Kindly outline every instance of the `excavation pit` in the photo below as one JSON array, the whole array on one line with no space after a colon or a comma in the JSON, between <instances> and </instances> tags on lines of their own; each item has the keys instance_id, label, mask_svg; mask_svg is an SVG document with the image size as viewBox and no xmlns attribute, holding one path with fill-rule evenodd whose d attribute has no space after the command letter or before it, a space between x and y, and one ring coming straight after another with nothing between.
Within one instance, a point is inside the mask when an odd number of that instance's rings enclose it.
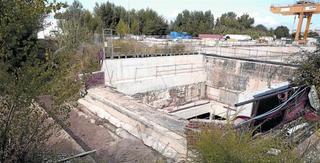
<instances>
[{"instance_id":1,"label":"excavation pit","mask_svg":"<svg viewBox=\"0 0 320 163\"><path fill-rule=\"evenodd\" d=\"M159 57L116 59L111 59L105 60L102 66L102 73L104 71L105 87L102 87L90 89L88 95L78 101L89 111L101 118L107 120L116 127L125 131L141 140L148 146L154 149L169 158L176 160L182 159L186 157L187 146L185 132L185 128L189 120L210 123L216 122L220 123L232 117L238 117L240 122L252 115L252 104L247 104L240 107L234 107L235 104L252 98L259 90L270 89L270 86L284 82L290 77L294 70L293 67L280 65L220 57L203 55L197 55L165 56Z\"/></svg>"}]
</instances>

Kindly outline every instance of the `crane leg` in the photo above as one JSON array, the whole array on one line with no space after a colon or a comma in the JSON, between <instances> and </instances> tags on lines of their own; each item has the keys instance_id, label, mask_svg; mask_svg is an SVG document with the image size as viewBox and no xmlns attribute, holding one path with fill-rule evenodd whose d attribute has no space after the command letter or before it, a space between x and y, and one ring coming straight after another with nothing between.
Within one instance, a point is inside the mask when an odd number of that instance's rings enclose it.
<instances>
[{"instance_id":1,"label":"crane leg","mask_svg":"<svg viewBox=\"0 0 320 163\"><path fill-rule=\"evenodd\" d=\"M300 37L301 30L303 22L304 17L304 13L300 13L299 16L299 20L297 28L295 37L295 41L299 41Z\"/></svg>"},{"instance_id":2,"label":"crane leg","mask_svg":"<svg viewBox=\"0 0 320 163\"><path fill-rule=\"evenodd\" d=\"M309 14L307 17L307 21L306 28L304 34L304 42L306 43L309 32L310 24L311 24L312 14Z\"/></svg>"}]
</instances>

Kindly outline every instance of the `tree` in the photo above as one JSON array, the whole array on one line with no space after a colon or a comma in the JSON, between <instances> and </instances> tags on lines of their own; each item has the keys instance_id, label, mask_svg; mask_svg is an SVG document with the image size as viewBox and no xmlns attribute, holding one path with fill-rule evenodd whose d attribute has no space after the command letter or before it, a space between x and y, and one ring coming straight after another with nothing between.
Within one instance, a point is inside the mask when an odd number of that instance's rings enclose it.
<instances>
[{"instance_id":1,"label":"tree","mask_svg":"<svg viewBox=\"0 0 320 163\"><path fill-rule=\"evenodd\" d=\"M275 34L277 39L279 39L283 37L290 37L289 30L286 26L281 26L277 27L274 31L274 35Z\"/></svg>"},{"instance_id":2,"label":"tree","mask_svg":"<svg viewBox=\"0 0 320 163\"><path fill-rule=\"evenodd\" d=\"M86 10L84 10L83 15L84 26L91 32L91 34L97 33L101 33L101 24L102 26L101 20L98 16L94 16L90 11Z\"/></svg>"},{"instance_id":3,"label":"tree","mask_svg":"<svg viewBox=\"0 0 320 163\"><path fill-rule=\"evenodd\" d=\"M101 5L97 4L96 5L94 9L94 14L101 19L102 25L102 27L107 28L115 29L120 20L120 19L127 20L128 16L128 14L124 7L114 5L113 3L108 2L106 3L102 3Z\"/></svg>"},{"instance_id":4,"label":"tree","mask_svg":"<svg viewBox=\"0 0 320 163\"><path fill-rule=\"evenodd\" d=\"M295 73L294 83L297 85L305 85L310 86L315 85L316 88L318 92L319 95L320 93L320 53L319 46L315 52L305 52L299 55L302 57L298 59L300 60L294 61L294 62L299 65L299 67Z\"/></svg>"},{"instance_id":5,"label":"tree","mask_svg":"<svg viewBox=\"0 0 320 163\"><path fill-rule=\"evenodd\" d=\"M52 90L49 86L52 80L57 79L62 74L59 68L60 64L52 59L54 57L44 58L40 50L48 47L42 47L36 37L38 32L43 26L43 20L47 13L59 9L64 6L62 3L51 3L41 0L6 0L0 2L1 11L0 12L0 106L0 162L36 162L45 158L39 154L44 153L45 143L52 133L52 128L55 124L48 119L48 114L42 109L41 109L36 101L40 95L44 95ZM60 112L59 105L52 112ZM51 96L55 99L60 94Z\"/></svg>"},{"instance_id":6,"label":"tree","mask_svg":"<svg viewBox=\"0 0 320 163\"><path fill-rule=\"evenodd\" d=\"M129 29L127 24L121 19L116 27L116 31L120 36L122 38L127 34L129 33Z\"/></svg>"},{"instance_id":7,"label":"tree","mask_svg":"<svg viewBox=\"0 0 320 163\"><path fill-rule=\"evenodd\" d=\"M93 39L94 34L102 32L101 27L101 23L100 18L96 15L91 14L91 12L82 8L82 4L78 1L74 1L64 12L55 14L55 17L59 18L58 25L60 29L60 32L56 34L56 39L55 39L58 43L58 50L55 55L59 55L64 60L60 62L63 63L72 64L66 68L70 71L62 75L72 75L72 72L75 76L79 73L83 74L97 70L98 64L98 59L96 56L99 51L99 47L91 44L93 40L98 41L95 39ZM72 69L71 66L75 66Z\"/></svg>"},{"instance_id":8,"label":"tree","mask_svg":"<svg viewBox=\"0 0 320 163\"><path fill-rule=\"evenodd\" d=\"M201 33L212 33L212 32L214 25L214 17L211 11L201 12L203 11L192 11L184 10L183 12L178 14L175 21L173 23L173 30L181 32L186 32L192 35L196 36Z\"/></svg>"},{"instance_id":9,"label":"tree","mask_svg":"<svg viewBox=\"0 0 320 163\"><path fill-rule=\"evenodd\" d=\"M147 35L163 35L167 34L168 26L168 24L165 19L161 16L159 16L157 12L151 9L145 9L147 10L142 9L137 12L137 16L139 17L139 21L140 33Z\"/></svg>"},{"instance_id":10,"label":"tree","mask_svg":"<svg viewBox=\"0 0 320 163\"><path fill-rule=\"evenodd\" d=\"M107 2L108 3L103 3L100 5L97 4L94 10L95 15L96 15L101 19L102 25L105 28L110 28L115 29L119 23L120 20L124 21L125 23L130 25L130 29L132 26L134 29L134 33L144 34L149 35L163 35L167 34L168 30L168 24L165 19L156 12L151 9L142 9L138 11L133 10L129 11L126 11L124 7L114 5L114 4ZM138 27L138 32L137 30Z\"/></svg>"},{"instance_id":11,"label":"tree","mask_svg":"<svg viewBox=\"0 0 320 163\"><path fill-rule=\"evenodd\" d=\"M130 30L131 33L137 35L139 34L139 23L137 19L133 19L131 23Z\"/></svg>"},{"instance_id":12,"label":"tree","mask_svg":"<svg viewBox=\"0 0 320 163\"><path fill-rule=\"evenodd\" d=\"M238 18L238 21L240 25L240 28L246 29L251 28L254 23L254 18L251 18L248 14L244 14Z\"/></svg>"},{"instance_id":13,"label":"tree","mask_svg":"<svg viewBox=\"0 0 320 163\"><path fill-rule=\"evenodd\" d=\"M266 32L268 32L267 26L266 28L264 25L260 24L256 26L255 29L259 31Z\"/></svg>"},{"instance_id":14,"label":"tree","mask_svg":"<svg viewBox=\"0 0 320 163\"><path fill-rule=\"evenodd\" d=\"M0 2L1 9L0 14L0 53L0 162L41 162L50 156L43 155L47 152L46 142L55 130L56 124L49 118L53 115L63 120L67 117L71 102L75 100L78 96L80 84L77 78L78 73L73 70L77 70L79 66L78 62L71 57L75 57L68 52L64 53L56 52L56 46L52 46L56 42L49 42L45 44L46 40L37 40L37 33L43 26L43 20L47 13L57 10L65 5L61 3L48 3L42 0L9 0ZM41 102L44 96L49 97L50 101L45 101L48 107L39 107L43 106Z\"/></svg>"},{"instance_id":15,"label":"tree","mask_svg":"<svg viewBox=\"0 0 320 163\"><path fill-rule=\"evenodd\" d=\"M219 24L216 24L216 26L222 26L230 28L238 28L239 26L237 18L237 15L233 12L230 12L222 14L220 18L219 19Z\"/></svg>"},{"instance_id":16,"label":"tree","mask_svg":"<svg viewBox=\"0 0 320 163\"><path fill-rule=\"evenodd\" d=\"M95 32L100 32L101 20L97 17L93 17L93 15L88 10L84 10L81 3L78 1L74 1L66 10L65 12L55 14L55 18L59 19L58 23L58 27L59 27L61 31L60 32L56 34L57 39L59 42L59 48L63 47L74 48L78 47L81 44L85 42L91 41Z\"/></svg>"},{"instance_id":17,"label":"tree","mask_svg":"<svg viewBox=\"0 0 320 163\"><path fill-rule=\"evenodd\" d=\"M308 37L314 37L312 38L319 37L319 34L316 32L311 31L310 33L309 31Z\"/></svg>"},{"instance_id":18,"label":"tree","mask_svg":"<svg viewBox=\"0 0 320 163\"><path fill-rule=\"evenodd\" d=\"M261 37L259 36L271 35L267 28L262 25L259 25L255 27L253 27L254 22L254 18L250 17L250 15L246 14L244 14L239 17L233 12L229 12L221 15L216 21L216 23L214 28L213 33L220 34L242 34L249 35L253 38L255 39Z\"/></svg>"}]
</instances>

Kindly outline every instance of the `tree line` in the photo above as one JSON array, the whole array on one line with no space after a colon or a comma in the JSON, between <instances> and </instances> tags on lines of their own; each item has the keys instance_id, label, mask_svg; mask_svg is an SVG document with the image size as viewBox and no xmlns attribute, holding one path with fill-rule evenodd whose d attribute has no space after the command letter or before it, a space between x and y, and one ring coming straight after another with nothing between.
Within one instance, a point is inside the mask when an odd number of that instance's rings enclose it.
<instances>
[{"instance_id":1,"label":"tree line","mask_svg":"<svg viewBox=\"0 0 320 163\"><path fill-rule=\"evenodd\" d=\"M274 29L272 28L268 28L262 24L255 25L255 19L248 14L243 14L239 16L233 12L228 12L223 14L219 17L215 18L211 11L193 11L185 10L178 14L175 20L169 22L155 11L149 8L137 10L127 10L123 7L109 2L99 4L97 3L92 13L88 10L84 9L82 5L79 1L74 1L65 12L56 14L55 17L60 20L60 27L62 26L61 22L65 22L67 26L71 19L73 23L77 22L82 26L84 26L87 31L93 33L101 33L103 29L107 29L107 28L115 30L115 33L122 37L127 34L142 35L166 35L171 31L186 32L196 37L200 34L244 34L249 35L253 38L258 38L262 36L276 36L277 38L288 37L292 37L289 32L289 29L285 26L280 26ZM314 32L311 36L318 36Z\"/></svg>"}]
</instances>

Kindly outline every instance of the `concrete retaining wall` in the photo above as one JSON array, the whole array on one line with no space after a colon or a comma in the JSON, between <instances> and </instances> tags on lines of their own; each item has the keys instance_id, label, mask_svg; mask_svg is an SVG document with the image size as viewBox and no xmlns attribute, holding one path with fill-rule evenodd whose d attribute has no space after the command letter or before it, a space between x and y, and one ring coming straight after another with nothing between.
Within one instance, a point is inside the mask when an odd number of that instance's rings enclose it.
<instances>
[{"instance_id":1,"label":"concrete retaining wall","mask_svg":"<svg viewBox=\"0 0 320 163\"><path fill-rule=\"evenodd\" d=\"M178 86L187 85L196 83L205 82L206 76L205 69L203 63L204 57L201 55L189 55L187 56L167 56L161 57L139 58L120 59L112 60L105 60L102 69L105 73L105 80L106 84L117 88L120 92L131 95L138 93L147 92L149 91L165 89Z\"/></svg>"},{"instance_id":2,"label":"concrete retaining wall","mask_svg":"<svg viewBox=\"0 0 320 163\"><path fill-rule=\"evenodd\" d=\"M232 106L239 101L239 94L250 94L255 91L267 88L273 85L285 82L286 81L291 78L294 72L295 68L291 67L270 64L262 63L258 63L238 60L232 59L228 59L216 57L206 57L207 84L207 94L208 98L213 99L218 101Z\"/></svg>"},{"instance_id":3,"label":"concrete retaining wall","mask_svg":"<svg viewBox=\"0 0 320 163\"><path fill-rule=\"evenodd\" d=\"M142 101L142 102L158 109L160 109L171 106L180 106L190 102L195 101L206 98L205 81L200 83L193 84L187 85L174 87L166 89L156 90L143 93L138 93L132 96L134 97Z\"/></svg>"},{"instance_id":4,"label":"concrete retaining wall","mask_svg":"<svg viewBox=\"0 0 320 163\"><path fill-rule=\"evenodd\" d=\"M254 62L218 57L198 55L189 55L187 56L170 56L143 58L136 58L109 60L105 60L102 69L105 73L105 80L106 84L115 87L119 91L128 95L133 95L137 97L147 104L160 108L170 106L173 100L175 104L187 102L200 94L191 95L189 89L193 89L194 85L206 82L206 88L200 88L200 90L205 90L207 98L232 106L240 100L245 100L242 95L250 94L254 91L268 88L272 85L285 82L290 78L293 73L295 68L286 66L264 63ZM172 96L173 90L180 90L176 93L186 97L178 98Z\"/></svg>"}]
</instances>

